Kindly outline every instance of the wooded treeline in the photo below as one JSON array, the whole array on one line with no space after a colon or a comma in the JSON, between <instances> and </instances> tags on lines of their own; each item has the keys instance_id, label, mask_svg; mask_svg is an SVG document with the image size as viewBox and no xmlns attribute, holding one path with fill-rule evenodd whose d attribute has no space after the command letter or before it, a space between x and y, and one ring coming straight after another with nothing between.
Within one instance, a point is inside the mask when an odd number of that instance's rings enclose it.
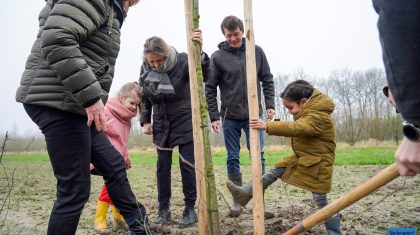
<instances>
[{"instance_id":1,"label":"wooded treeline","mask_svg":"<svg viewBox=\"0 0 420 235\"><path fill-rule=\"evenodd\" d=\"M318 78L308 75L300 68L295 74L289 75L277 75L275 79L277 118L284 120L291 120L292 118L282 104L280 94L288 83L295 80L302 79L308 81L318 89L327 94L334 100L336 106L333 115L336 126L337 142L344 142L353 145L357 142L372 139L381 141L386 140L393 140L397 142L401 137L401 125L402 121L400 115L397 115L395 108L390 105L383 93L382 89L387 84L385 74L383 69L374 68L364 71L357 71L349 69L343 69L334 71L326 78Z\"/></svg>"},{"instance_id":2,"label":"wooded treeline","mask_svg":"<svg viewBox=\"0 0 420 235\"><path fill-rule=\"evenodd\" d=\"M276 95L275 100L277 113L275 117L284 120L292 120L292 116L288 114L287 110L283 107L280 95L287 84L295 80L300 79L308 81L321 91L328 94L334 101L336 105L333 115L336 124L337 142L346 143L353 146L356 142L374 139L379 141L390 140L397 142L402 138L401 127L402 120L393 107L388 103L386 98L383 94L382 89L386 84L386 77L383 69L373 68L363 71L353 70L346 68L331 72L329 76L325 78L315 77L308 74L302 69L298 69L294 74L277 74L274 78ZM10 140L5 151L16 152L25 149L29 151L34 151L46 149L42 134L38 133L34 139L35 133L27 131L24 136L18 135L17 126L8 132ZM132 132L129 144L129 148L144 148L153 147L151 136L143 135L138 120L133 119L132 124ZM290 143L288 138L272 136L267 136L265 141L266 145L278 145ZM213 146L224 146L223 133L218 134L211 132L211 142ZM1 133L0 141L4 138L4 133ZM243 137L241 142L245 144Z\"/></svg>"}]
</instances>

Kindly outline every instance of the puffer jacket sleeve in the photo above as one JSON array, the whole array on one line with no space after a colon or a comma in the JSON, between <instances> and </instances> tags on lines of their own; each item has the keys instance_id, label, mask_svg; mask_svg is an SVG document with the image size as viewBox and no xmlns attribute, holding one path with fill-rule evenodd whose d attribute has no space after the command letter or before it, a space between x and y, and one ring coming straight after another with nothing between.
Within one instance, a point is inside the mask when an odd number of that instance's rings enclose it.
<instances>
[{"instance_id":1,"label":"puffer jacket sleeve","mask_svg":"<svg viewBox=\"0 0 420 235\"><path fill-rule=\"evenodd\" d=\"M79 43L83 41L87 38L103 24L107 21L110 7L106 1L100 0L92 1L82 0L78 1L68 0L59 0L54 4L50 15L46 21L43 32L41 36L41 48L43 56L47 60L51 67L57 74L65 89L73 95L79 103L84 107L91 105L101 97L101 87L91 68L84 59L82 53L79 48Z\"/></svg>"},{"instance_id":2,"label":"puffer jacket sleeve","mask_svg":"<svg viewBox=\"0 0 420 235\"><path fill-rule=\"evenodd\" d=\"M332 123L324 121L325 116L321 113L314 112L314 113L305 116L294 121L279 121L267 122L267 126L266 130L269 135L274 135L287 137L308 136L317 136L321 134L324 130L332 128Z\"/></svg>"}]
</instances>

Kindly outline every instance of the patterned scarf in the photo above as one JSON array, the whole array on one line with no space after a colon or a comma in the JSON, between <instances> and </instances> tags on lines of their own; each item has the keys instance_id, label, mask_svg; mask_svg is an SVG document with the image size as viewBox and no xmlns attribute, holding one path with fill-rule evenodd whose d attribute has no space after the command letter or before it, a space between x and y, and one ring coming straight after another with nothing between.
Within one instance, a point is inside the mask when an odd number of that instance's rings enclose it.
<instances>
[{"instance_id":1,"label":"patterned scarf","mask_svg":"<svg viewBox=\"0 0 420 235\"><path fill-rule=\"evenodd\" d=\"M167 72L172 70L175 66L177 62L177 53L174 47L170 47L170 52L169 56L165 59L164 63L157 68L151 68L145 58L142 67L143 65L143 74L140 75L140 81L144 80L143 87L145 92L153 95L164 94L175 94L175 92Z\"/></svg>"}]
</instances>

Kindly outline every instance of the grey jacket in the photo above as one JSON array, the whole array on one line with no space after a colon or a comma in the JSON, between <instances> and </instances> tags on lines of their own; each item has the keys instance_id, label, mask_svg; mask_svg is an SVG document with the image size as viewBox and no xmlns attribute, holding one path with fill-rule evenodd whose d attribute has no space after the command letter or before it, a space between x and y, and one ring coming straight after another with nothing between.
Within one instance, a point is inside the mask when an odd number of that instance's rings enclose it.
<instances>
[{"instance_id":1,"label":"grey jacket","mask_svg":"<svg viewBox=\"0 0 420 235\"><path fill-rule=\"evenodd\" d=\"M125 14L121 6L121 1L115 0L82 0L78 1L68 0L48 0L46 5L39 14L39 31L26 63L19 87L16 93L16 101L21 103L42 105L74 113L85 115L85 108L101 99L106 102L112 81L116 59L118 55L120 42L120 30Z\"/></svg>"},{"instance_id":2,"label":"grey jacket","mask_svg":"<svg viewBox=\"0 0 420 235\"><path fill-rule=\"evenodd\" d=\"M210 75L206 85L206 96L209 114L211 121L219 120L220 117L241 120L249 119L248 110L246 71L245 39L239 49L231 48L226 41L219 43L219 50L212 54L210 62ZM270 71L269 65L265 55L261 47L255 46L256 65L257 77L257 84L260 114L262 113L261 98L261 84L263 89L265 104L265 109L274 109L274 98L275 94L273 76ZM221 111L218 110L217 95L217 86L220 90L221 104Z\"/></svg>"}]
</instances>

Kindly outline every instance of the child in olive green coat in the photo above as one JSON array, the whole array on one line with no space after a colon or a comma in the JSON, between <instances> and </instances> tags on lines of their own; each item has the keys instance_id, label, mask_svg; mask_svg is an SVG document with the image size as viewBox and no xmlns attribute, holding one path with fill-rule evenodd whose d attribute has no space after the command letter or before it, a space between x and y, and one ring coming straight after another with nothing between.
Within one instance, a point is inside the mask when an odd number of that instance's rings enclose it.
<instances>
[{"instance_id":1,"label":"child in olive green coat","mask_svg":"<svg viewBox=\"0 0 420 235\"><path fill-rule=\"evenodd\" d=\"M293 153L288 157L282 159L275 163L275 167L263 175L263 189L265 189L279 178L288 183L312 192L315 204L320 208L327 206L328 202L326 195L331 189L331 185L336 144L335 143L335 129L332 117L331 115L334 109L334 103L330 97L322 93L307 82L303 80L297 80L287 85L285 89L281 94L283 104L293 116L294 121L275 121L266 123L259 119L251 119L250 124L251 128L266 130L268 134L273 135L291 137ZM241 187L237 186L228 180L227 185L234 198L244 207L252 197L252 184L247 184ZM328 234L341 234L340 227L340 217L336 215L325 222Z\"/></svg>"}]
</instances>

